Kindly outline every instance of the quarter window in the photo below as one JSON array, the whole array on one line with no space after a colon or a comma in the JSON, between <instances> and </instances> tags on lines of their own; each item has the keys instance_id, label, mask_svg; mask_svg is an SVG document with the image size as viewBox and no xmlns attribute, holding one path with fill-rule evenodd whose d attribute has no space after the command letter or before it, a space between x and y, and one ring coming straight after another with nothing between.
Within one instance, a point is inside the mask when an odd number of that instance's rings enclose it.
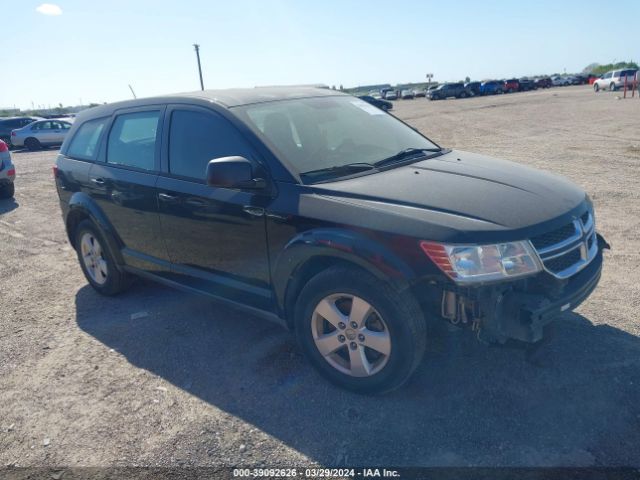
<instances>
[{"instance_id":1,"label":"quarter window","mask_svg":"<svg viewBox=\"0 0 640 480\"><path fill-rule=\"evenodd\" d=\"M100 137L108 118L102 118L88 121L82 124L75 134L66 153L69 157L93 160L96 156Z\"/></svg>"},{"instance_id":2,"label":"quarter window","mask_svg":"<svg viewBox=\"0 0 640 480\"><path fill-rule=\"evenodd\" d=\"M212 112L203 112L187 110L174 110L171 115L171 120L169 142L169 170L172 174L204 181L207 163L211 160L217 158L236 155L250 157L249 148L241 134L224 118Z\"/></svg>"},{"instance_id":3,"label":"quarter window","mask_svg":"<svg viewBox=\"0 0 640 480\"><path fill-rule=\"evenodd\" d=\"M116 117L108 139L107 162L153 171L160 115L160 111L146 111L120 115Z\"/></svg>"}]
</instances>

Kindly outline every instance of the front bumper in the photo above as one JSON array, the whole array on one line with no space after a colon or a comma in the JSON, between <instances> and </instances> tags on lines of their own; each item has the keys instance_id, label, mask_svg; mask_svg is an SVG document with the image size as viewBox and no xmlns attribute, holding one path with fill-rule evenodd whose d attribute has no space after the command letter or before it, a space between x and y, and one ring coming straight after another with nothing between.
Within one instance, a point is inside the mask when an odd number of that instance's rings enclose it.
<instances>
[{"instance_id":1,"label":"front bumper","mask_svg":"<svg viewBox=\"0 0 640 480\"><path fill-rule=\"evenodd\" d=\"M503 341L509 338L520 340L526 342L535 342L542 339L544 326L565 312L577 308L594 290L600 280L603 262L603 250L610 247L604 239L598 234L598 252L588 266L570 278L558 289L553 293L545 293L514 290L498 293L491 305L485 305L482 327L494 340Z\"/></svg>"}]
</instances>

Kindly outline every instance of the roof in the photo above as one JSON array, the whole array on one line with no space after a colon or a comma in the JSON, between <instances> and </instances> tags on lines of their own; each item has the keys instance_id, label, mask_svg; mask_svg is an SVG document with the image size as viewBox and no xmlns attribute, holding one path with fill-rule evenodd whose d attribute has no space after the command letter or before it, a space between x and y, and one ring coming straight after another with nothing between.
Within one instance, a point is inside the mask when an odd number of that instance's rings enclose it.
<instances>
[{"instance_id":1,"label":"roof","mask_svg":"<svg viewBox=\"0 0 640 480\"><path fill-rule=\"evenodd\" d=\"M128 100L102 105L84 110L78 113L77 120L83 121L87 118L94 118L101 115L110 115L116 110L122 108L132 108L165 103L178 102L191 99L200 102L210 102L215 103L225 108L231 108L244 105L269 102L274 101L316 97L348 96L344 93L329 89L310 86L274 86L272 87L259 87L238 89L205 90Z\"/></svg>"}]
</instances>

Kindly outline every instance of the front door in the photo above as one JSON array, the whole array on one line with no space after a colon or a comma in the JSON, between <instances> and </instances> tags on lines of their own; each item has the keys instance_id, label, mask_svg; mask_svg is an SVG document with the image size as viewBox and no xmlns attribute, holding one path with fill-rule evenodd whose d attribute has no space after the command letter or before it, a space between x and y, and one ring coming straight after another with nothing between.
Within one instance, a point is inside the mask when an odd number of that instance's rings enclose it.
<instances>
[{"instance_id":1,"label":"front door","mask_svg":"<svg viewBox=\"0 0 640 480\"><path fill-rule=\"evenodd\" d=\"M255 153L237 129L221 115L204 108L180 106L167 109L165 122L169 127L166 139L166 157L163 161L163 172L158 179L157 188L161 229L172 264L175 280L197 289L247 305L267 310L272 309L264 209L270 198L261 193L209 187L205 181L205 171L209 160L226 156L239 155L257 161Z\"/></svg>"}]
</instances>

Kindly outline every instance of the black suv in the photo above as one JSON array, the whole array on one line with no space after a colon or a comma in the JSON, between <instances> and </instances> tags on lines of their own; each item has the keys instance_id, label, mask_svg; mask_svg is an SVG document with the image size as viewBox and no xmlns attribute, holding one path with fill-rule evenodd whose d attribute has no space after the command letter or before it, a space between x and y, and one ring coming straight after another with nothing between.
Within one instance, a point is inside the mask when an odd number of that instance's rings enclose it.
<instances>
[{"instance_id":1,"label":"black suv","mask_svg":"<svg viewBox=\"0 0 640 480\"><path fill-rule=\"evenodd\" d=\"M11 117L9 118L0 118L0 139L10 145L11 133L12 130L19 129L36 121L42 119L38 117Z\"/></svg>"},{"instance_id":2,"label":"black suv","mask_svg":"<svg viewBox=\"0 0 640 480\"><path fill-rule=\"evenodd\" d=\"M472 93L467 89L463 83L449 83L441 85L434 89L427 92L427 97L431 100L445 99L451 97L460 98L464 98L472 95Z\"/></svg>"},{"instance_id":3,"label":"black suv","mask_svg":"<svg viewBox=\"0 0 640 480\"><path fill-rule=\"evenodd\" d=\"M99 292L110 296L126 288L133 274L193 292L202 293L288 325L310 361L329 380L360 393L387 391L403 384L419 364L425 349L427 324L439 318L472 330L484 341L503 342L511 338L531 343L542 339L543 327L562 312L574 309L593 291L600 277L604 240L596 232L592 203L583 190L564 179L523 166L478 155L441 148L398 119L355 97L324 89L274 88L210 91L128 101L93 108L80 113L62 147L54 172L66 229L88 282Z\"/></svg>"}]
</instances>

